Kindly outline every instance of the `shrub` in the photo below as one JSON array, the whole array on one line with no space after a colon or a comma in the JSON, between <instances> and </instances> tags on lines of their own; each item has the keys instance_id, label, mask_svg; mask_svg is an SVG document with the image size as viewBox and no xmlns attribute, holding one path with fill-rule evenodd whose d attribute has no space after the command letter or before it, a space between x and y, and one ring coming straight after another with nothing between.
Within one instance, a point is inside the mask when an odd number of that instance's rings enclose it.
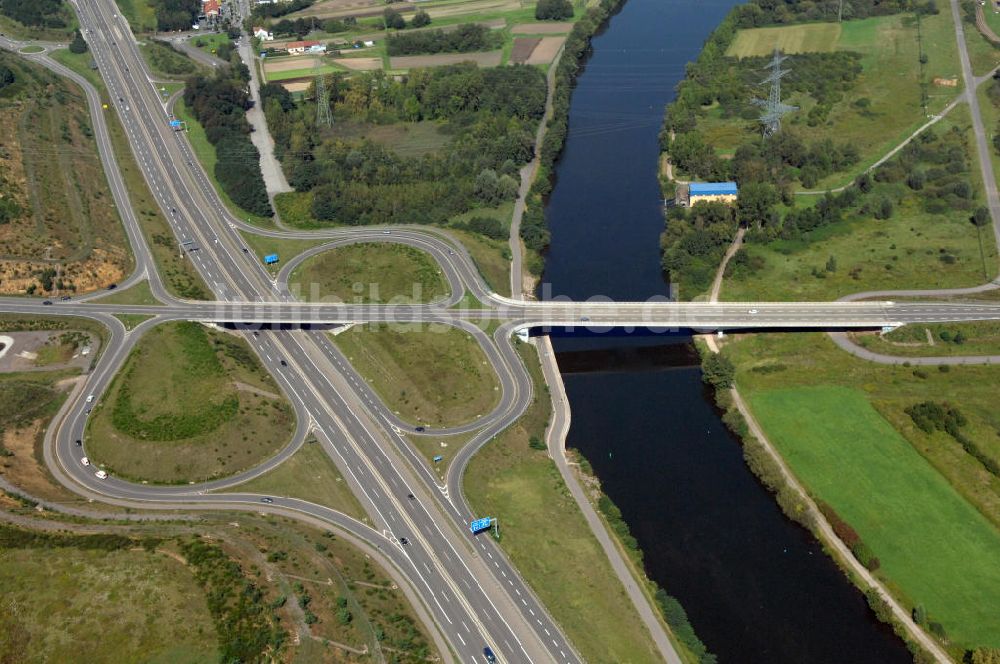
<instances>
[{"instance_id":1,"label":"shrub","mask_svg":"<svg viewBox=\"0 0 1000 664\"><path fill-rule=\"evenodd\" d=\"M536 20L563 20L572 18L573 14L573 8L570 0L539 0L536 6L535 15Z\"/></svg>"},{"instance_id":2,"label":"shrub","mask_svg":"<svg viewBox=\"0 0 1000 664\"><path fill-rule=\"evenodd\" d=\"M386 8L383 13L383 18L386 29L402 29L406 27L405 21L400 12L392 8Z\"/></svg>"},{"instance_id":3,"label":"shrub","mask_svg":"<svg viewBox=\"0 0 1000 664\"><path fill-rule=\"evenodd\" d=\"M70 53L81 54L87 52L88 46L81 33L79 30L75 30L74 37L69 46Z\"/></svg>"},{"instance_id":4,"label":"shrub","mask_svg":"<svg viewBox=\"0 0 1000 664\"><path fill-rule=\"evenodd\" d=\"M431 24L431 16L423 9L417 11L411 19L410 26L417 28L424 27Z\"/></svg>"}]
</instances>

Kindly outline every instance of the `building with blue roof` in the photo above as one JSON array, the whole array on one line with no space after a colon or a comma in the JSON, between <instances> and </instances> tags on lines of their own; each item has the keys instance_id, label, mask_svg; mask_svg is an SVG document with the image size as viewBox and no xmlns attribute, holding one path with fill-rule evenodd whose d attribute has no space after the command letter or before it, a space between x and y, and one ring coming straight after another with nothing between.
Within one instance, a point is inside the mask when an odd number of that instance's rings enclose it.
<instances>
[{"instance_id":1,"label":"building with blue roof","mask_svg":"<svg viewBox=\"0 0 1000 664\"><path fill-rule=\"evenodd\" d=\"M731 203L736 201L738 193L738 188L736 182L720 182L698 183L693 182L688 185L688 205L692 206L700 202L704 202L719 201L727 203Z\"/></svg>"}]
</instances>

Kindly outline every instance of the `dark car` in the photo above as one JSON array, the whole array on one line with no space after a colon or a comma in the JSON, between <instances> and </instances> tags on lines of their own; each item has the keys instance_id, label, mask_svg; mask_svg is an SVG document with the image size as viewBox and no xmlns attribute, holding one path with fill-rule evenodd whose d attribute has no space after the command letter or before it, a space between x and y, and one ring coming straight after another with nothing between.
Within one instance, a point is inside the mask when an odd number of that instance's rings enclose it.
<instances>
[{"instance_id":1,"label":"dark car","mask_svg":"<svg viewBox=\"0 0 1000 664\"><path fill-rule=\"evenodd\" d=\"M284 360L280 360L280 365L284 367L288 366L287 365L287 362Z\"/></svg>"},{"instance_id":2,"label":"dark car","mask_svg":"<svg viewBox=\"0 0 1000 664\"><path fill-rule=\"evenodd\" d=\"M82 440L78 439L75 442L76 446L82 446Z\"/></svg>"},{"instance_id":3,"label":"dark car","mask_svg":"<svg viewBox=\"0 0 1000 664\"><path fill-rule=\"evenodd\" d=\"M61 299L61 301L67 301L71 300L71 296L63 296L59 299Z\"/></svg>"},{"instance_id":4,"label":"dark car","mask_svg":"<svg viewBox=\"0 0 1000 664\"><path fill-rule=\"evenodd\" d=\"M414 494L410 493L407 494L408 499L412 500L416 499L415 498Z\"/></svg>"},{"instance_id":5,"label":"dark car","mask_svg":"<svg viewBox=\"0 0 1000 664\"><path fill-rule=\"evenodd\" d=\"M117 284L115 284L113 283L107 287L107 290L114 290L117 288Z\"/></svg>"},{"instance_id":6,"label":"dark car","mask_svg":"<svg viewBox=\"0 0 1000 664\"><path fill-rule=\"evenodd\" d=\"M259 500L263 503L265 503L269 504L274 503L273 498L267 497L263 497Z\"/></svg>"},{"instance_id":7,"label":"dark car","mask_svg":"<svg viewBox=\"0 0 1000 664\"><path fill-rule=\"evenodd\" d=\"M399 540L402 545L407 545L409 544L409 540L405 537L401 537L400 540Z\"/></svg>"},{"instance_id":8,"label":"dark car","mask_svg":"<svg viewBox=\"0 0 1000 664\"><path fill-rule=\"evenodd\" d=\"M425 427L423 426L417 426L415 429L416 432L423 432L425 431Z\"/></svg>"},{"instance_id":9,"label":"dark car","mask_svg":"<svg viewBox=\"0 0 1000 664\"><path fill-rule=\"evenodd\" d=\"M491 648L487 646L488 647L484 647L483 653L486 660L492 664L497 661L496 657Z\"/></svg>"},{"instance_id":10,"label":"dark car","mask_svg":"<svg viewBox=\"0 0 1000 664\"><path fill-rule=\"evenodd\" d=\"M51 305L54 303L50 300L46 300L41 304L46 305Z\"/></svg>"}]
</instances>

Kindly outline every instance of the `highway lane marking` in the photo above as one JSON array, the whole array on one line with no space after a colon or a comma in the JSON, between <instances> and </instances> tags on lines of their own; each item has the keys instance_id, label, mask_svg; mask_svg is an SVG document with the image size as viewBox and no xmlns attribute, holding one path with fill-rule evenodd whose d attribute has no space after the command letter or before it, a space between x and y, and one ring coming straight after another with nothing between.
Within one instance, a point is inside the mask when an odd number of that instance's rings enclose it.
<instances>
[{"instance_id":1,"label":"highway lane marking","mask_svg":"<svg viewBox=\"0 0 1000 664\"><path fill-rule=\"evenodd\" d=\"M471 631L468 626L463 619L461 622L463 626L468 633L471 633Z\"/></svg>"}]
</instances>

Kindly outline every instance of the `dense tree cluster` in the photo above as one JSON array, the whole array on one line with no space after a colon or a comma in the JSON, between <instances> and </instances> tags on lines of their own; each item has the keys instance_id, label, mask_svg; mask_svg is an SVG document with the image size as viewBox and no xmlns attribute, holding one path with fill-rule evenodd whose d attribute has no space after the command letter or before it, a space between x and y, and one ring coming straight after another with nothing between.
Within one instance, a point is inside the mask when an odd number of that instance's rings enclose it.
<instances>
[{"instance_id":1,"label":"dense tree cluster","mask_svg":"<svg viewBox=\"0 0 1000 664\"><path fill-rule=\"evenodd\" d=\"M81 54L87 52L88 46L81 33L79 30L74 30L74 37L69 46L70 53Z\"/></svg>"},{"instance_id":2,"label":"dense tree cluster","mask_svg":"<svg viewBox=\"0 0 1000 664\"><path fill-rule=\"evenodd\" d=\"M201 0L153 0L158 30L163 31L178 31L189 30L201 12Z\"/></svg>"},{"instance_id":3,"label":"dense tree cluster","mask_svg":"<svg viewBox=\"0 0 1000 664\"><path fill-rule=\"evenodd\" d=\"M4 65L0 65L0 90L13 84L16 80L16 76L13 70Z\"/></svg>"},{"instance_id":4,"label":"dense tree cluster","mask_svg":"<svg viewBox=\"0 0 1000 664\"><path fill-rule=\"evenodd\" d=\"M399 11L391 7L387 7L383 13L383 22L386 29L403 29L407 26L405 20Z\"/></svg>"},{"instance_id":5,"label":"dense tree cluster","mask_svg":"<svg viewBox=\"0 0 1000 664\"><path fill-rule=\"evenodd\" d=\"M965 416L955 407L947 403L940 403L929 401L924 401L908 407L904 410L911 418L916 426L926 433L931 434L937 431L942 431L946 433L962 446L967 453L978 461L991 473L996 476L1000 476L1000 463L984 450L973 440L967 436L962 430L968 422Z\"/></svg>"},{"instance_id":6,"label":"dense tree cluster","mask_svg":"<svg viewBox=\"0 0 1000 664\"><path fill-rule=\"evenodd\" d=\"M272 212L259 166L259 153L249 137L250 127L244 115L251 104L245 82L246 69L231 68L225 72L220 72L214 77L195 76L187 80L184 93L185 104L193 113L205 130L207 138L215 147L217 158L214 174L227 195L240 207L254 214L269 216ZM234 79L228 71L234 72Z\"/></svg>"},{"instance_id":7,"label":"dense tree cluster","mask_svg":"<svg viewBox=\"0 0 1000 664\"><path fill-rule=\"evenodd\" d=\"M690 209L675 207L670 209L666 223L666 229L661 237L662 269L671 275L671 280L686 292L694 293L704 291L712 280L716 268L735 234L738 225L734 209L723 202L707 202L698 204Z\"/></svg>"},{"instance_id":8,"label":"dense tree cluster","mask_svg":"<svg viewBox=\"0 0 1000 664\"><path fill-rule=\"evenodd\" d=\"M287 2L275 2L267 4L255 4L252 14L254 18L275 18L287 15L301 10L307 8L313 4L316 0L291 0Z\"/></svg>"},{"instance_id":9,"label":"dense tree cluster","mask_svg":"<svg viewBox=\"0 0 1000 664\"><path fill-rule=\"evenodd\" d=\"M62 0L0 0L0 13L28 27L57 29L66 28L69 24L67 18L67 12Z\"/></svg>"},{"instance_id":10,"label":"dense tree cluster","mask_svg":"<svg viewBox=\"0 0 1000 664\"><path fill-rule=\"evenodd\" d=\"M380 71L359 74L348 78L335 73L326 79L333 111L337 118L384 124L402 121L434 120L452 137L441 150L418 157L402 156L375 142L337 140L316 127L313 105L298 106L280 86L264 86L261 100L287 176L298 192L312 192L311 213L318 220L352 224L395 223L444 223L450 216L482 206L493 206L517 196L519 168L533 157L534 128L545 110L545 77L537 68L522 66L482 69L468 63L413 71L398 81Z\"/></svg>"},{"instance_id":11,"label":"dense tree cluster","mask_svg":"<svg viewBox=\"0 0 1000 664\"><path fill-rule=\"evenodd\" d=\"M403 34L390 35L386 40L387 51L390 56L401 56L419 54L432 54L448 52L473 52L497 49L502 45L502 35L484 26L476 24L463 24L448 32L440 29Z\"/></svg>"},{"instance_id":12,"label":"dense tree cluster","mask_svg":"<svg viewBox=\"0 0 1000 664\"><path fill-rule=\"evenodd\" d=\"M570 0L539 0L536 5L535 16L536 20L564 20L572 18L573 14L573 8Z\"/></svg>"},{"instance_id":13,"label":"dense tree cluster","mask_svg":"<svg viewBox=\"0 0 1000 664\"><path fill-rule=\"evenodd\" d=\"M421 9L416 11L410 22L410 26L416 28L426 27L431 24L432 20L429 14L425 10Z\"/></svg>"},{"instance_id":14,"label":"dense tree cluster","mask_svg":"<svg viewBox=\"0 0 1000 664\"><path fill-rule=\"evenodd\" d=\"M838 20L841 16L845 20L892 14L908 11L918 11L935 15L938 11L935 0L751 0L737 7L734 12L738 27L745 28L758 27L766 25Z\"/></svg>"}]
</instances>

